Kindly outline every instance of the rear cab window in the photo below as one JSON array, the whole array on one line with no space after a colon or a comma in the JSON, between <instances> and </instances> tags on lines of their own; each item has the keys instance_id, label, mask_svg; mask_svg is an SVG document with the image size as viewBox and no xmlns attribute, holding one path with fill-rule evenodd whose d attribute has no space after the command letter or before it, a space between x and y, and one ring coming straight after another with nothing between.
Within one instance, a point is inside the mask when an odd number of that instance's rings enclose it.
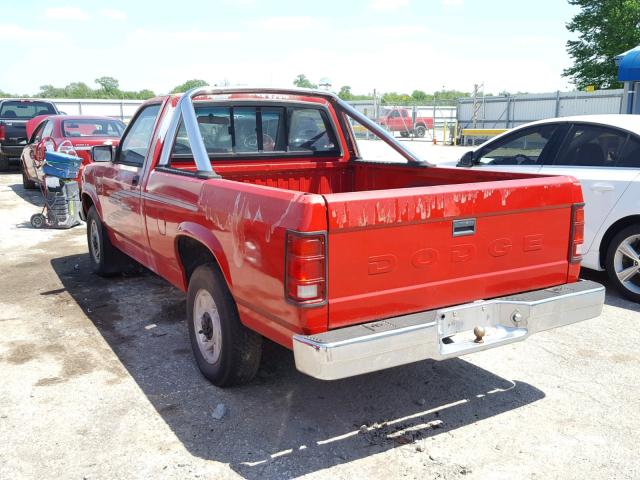
<instances>
[{"instance_id":1,"label":"rear cab window","mask_svg":"<svg viewBox=\"0 0 640 480\"><path fill-rule=\"evenodd\" d=\"M199 128L205 146L211 160L236 160L276 155L285 157L290 156L336 156L341 154L334 127L324 107L313 105L263 105L240 104L223 106L195 103L195 110ZM171 156L171 162L192 161L192 153L185 126L180 123Z\"/></svg>"},{"instance_id":2,"label":"rear cab window","mask_svg":"<svg viewBox=\"0 0 640 480\"><path fill-rule=\"evenodd\" d=\"M0 117L5 118L14 118L20 120L27 120L39 115L51 115L57 113L53 105L47 102L33 101L26 100L24 101L5 101L0 104Z\"/></svg>"}]
</instances>

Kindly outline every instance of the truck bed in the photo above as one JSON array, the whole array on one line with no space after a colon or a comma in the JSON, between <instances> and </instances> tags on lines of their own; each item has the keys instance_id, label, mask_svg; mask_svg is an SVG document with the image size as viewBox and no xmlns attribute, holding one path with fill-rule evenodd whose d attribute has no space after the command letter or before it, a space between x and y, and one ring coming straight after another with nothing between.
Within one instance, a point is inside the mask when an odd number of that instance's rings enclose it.
<instances>
[{"instance_id":1,"label":"truck bed","mask_svg":"<svg viewBox=\"0 0 640 480\"><path fill-rule=\"evenodd\" d=\"M249 162L223 162L214 164L215 171L225 179L282 189L325 195L325 194L354 192L475 183L532 178L537 175L502 172L476 171L448 168L430 168L398 163L356 162L339 162L334 159L317 162L311 162L305 159L282 162L273 162L268 164ZM195 172L195 165L191 159L172 163L173 168Z\"/></svg>"},{"instance_id":2,"label":"truck bed","mask_svg":"<svg viewBox=\"0 0 640 480\"><path fill-rule=\"evenodd\" d=\"M569 177L474 171L434 167L428 168L406 164L391 164L356 162L313 162L301 161L276 162L267 164L228 162L214 164L215 171L224 179L266 188L263 193L252 188L243 201L257 209L261 195L272 196L273 189L296 192L291 201L300 202L300 192L307 197L322 196L326 209L326 229L328 233L328 288L329 328L333 328L483 298L489 298L566 283L571 278L574 282L578 269L568 259L572 205L581 200ZM209 180L217 202L238 202L232 184L228 184L229 192L224 194L220 180ZM472 234L455 235L454 222L471 218L476 226ZM180 167L191 170L195 167L184 162Z\"/></svg>"}]
</instances>

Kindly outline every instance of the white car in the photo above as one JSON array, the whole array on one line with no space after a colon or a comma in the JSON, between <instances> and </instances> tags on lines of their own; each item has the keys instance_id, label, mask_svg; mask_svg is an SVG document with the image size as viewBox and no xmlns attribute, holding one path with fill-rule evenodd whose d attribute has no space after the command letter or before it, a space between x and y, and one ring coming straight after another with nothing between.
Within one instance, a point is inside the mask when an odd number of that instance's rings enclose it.
<instances>
[{"instance_id":1,"label":"white car","mask_svg":"<svg viewBox=\"0 0 640 480\"><path fill-rule=\"evenodd\" d=\"M606 270L612 281L624 296L640 303L640 115L590 115L585 116L556 118L534 122L515 128L492 139L464 155L456 166L466 168L479 168L500 171L571 175L581 182L585 204L585 235L582 266L594 270Z\"/></svg>"}]
</instances>

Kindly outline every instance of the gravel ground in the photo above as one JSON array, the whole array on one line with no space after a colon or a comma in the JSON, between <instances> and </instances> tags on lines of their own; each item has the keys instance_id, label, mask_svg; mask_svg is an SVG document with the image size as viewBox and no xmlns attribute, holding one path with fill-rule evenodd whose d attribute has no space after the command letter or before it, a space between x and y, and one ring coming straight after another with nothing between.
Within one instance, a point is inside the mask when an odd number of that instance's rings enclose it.
<instances>
[{"instance_id":1,"label":"gravel ground","mask_svg":"<svg viewBox=\"0 0 640 480\"><path fill-rule=\"evenodd\" d=\"M27 222L39 203L39 192L24 192L17 174L0 174L0 372L0 479L39 478L292 478L377 478L511 479L515 478L608 479L640 479L639 305L625 301L609 289L603 315L597 319L537 335L526 342L439 363L429 361L335 382L320 382L296 372L291 352L268 343L259 375L251 385L220 391L201 377L192 360L184 322L185 296L151 273L103 280L89 273L84 225L70 230L32 230ZM591 274L589 278L605 282L604 276Z\"/></svg>"}]
</instances>

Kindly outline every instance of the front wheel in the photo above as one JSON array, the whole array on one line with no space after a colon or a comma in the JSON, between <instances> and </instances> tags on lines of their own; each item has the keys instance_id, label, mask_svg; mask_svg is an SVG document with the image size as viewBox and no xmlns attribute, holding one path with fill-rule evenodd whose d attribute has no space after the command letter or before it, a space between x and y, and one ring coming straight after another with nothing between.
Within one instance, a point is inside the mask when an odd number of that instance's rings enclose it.
<instances>
[{"instance_id":1,"label":"front wheel","mask_svg":"<svg viewBox=\"0 0 640 480\"><path fill-rule=\"evenodd\" d=\"M607 250L605 262L605 268L610 279L622 295L628 299L636 302L640 302L640 225L632 225L622 230L614 236Z\"/></svg>"},{"instance_id":2,"label":"front wheel","mask_svg":"<svg viewBox=\"0 0 640 480\"><path fill-rule=\"evenodd\" d=\"M414 131L416 137L423 138L426 134L426 127L422 125L420 125L416 127Z\"/></svg>"},{"instance_id":3,"label":"front wheel","mask_svg":"<svg viewBox=\"0 0 640 480\"><path fill-rule=\"evenodd\" d=\"M106 230L94 206L89 209L87 216L87 237L90 261L93 272L101 276L107 276L119 273L122 269L122 260L123 254L113 246Z\"/></svg>"},{"instance_id":4,"label":"front wheel","mask_svg":"<svg viewBox=\"0 0 640 480\"><path fill-rule=\"evenodd\" d=\"M214 384L220 387L225 387L246 383L253 379L260 364L262 344L262 337L241 324L235 302L228 289L224 278L214 264L205 264L196 268L190 278L187 296L187 321L191 345L197 365L204 376Z\"/></svg>"}]
</instances>

